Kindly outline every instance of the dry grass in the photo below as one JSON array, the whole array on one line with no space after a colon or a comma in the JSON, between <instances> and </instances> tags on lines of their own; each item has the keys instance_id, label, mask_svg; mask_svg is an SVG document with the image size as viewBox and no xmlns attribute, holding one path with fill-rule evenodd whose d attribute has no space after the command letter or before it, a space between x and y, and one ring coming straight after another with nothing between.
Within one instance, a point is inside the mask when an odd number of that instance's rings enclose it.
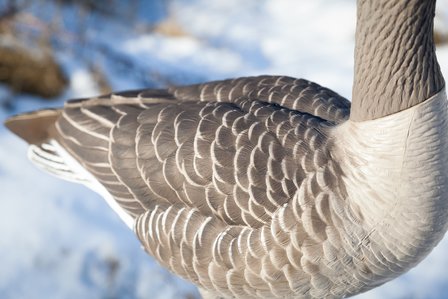
<instances>
[{"instance_id":1,"label":"dry grass","mask_svg":"<svg viewBox=\"0 0 448 299\"><path fill-rule=\"evenodd\" d=\"M0 82L9 86L14 91L20 93L27 93L46 98L51 98L57 96L63 92L67 85L67 79L60 67L53 57L49 54L41 55L43 57L36 57L29 51L23 48L17 47L4 46L0 48Z\"/></svg>"}]
</instances>

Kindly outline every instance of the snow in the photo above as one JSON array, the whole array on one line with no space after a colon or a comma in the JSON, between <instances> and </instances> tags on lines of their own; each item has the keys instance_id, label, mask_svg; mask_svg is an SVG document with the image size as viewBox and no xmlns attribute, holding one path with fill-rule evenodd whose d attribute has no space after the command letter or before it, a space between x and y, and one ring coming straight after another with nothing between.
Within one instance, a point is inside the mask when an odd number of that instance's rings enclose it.
<instances>
[{"instance_id":1,"label":"snow","mask_svg":"<svg viewBox=\"0 0 448 299\"><path fill-rule=\"evenodd\" d=\"M87 97L98 92L97 87L92 76L90 72L83 68L77 68L72 71L71 74L70 87L73 93L80 97Z\"/></svg>"},{"instance_id":2,"label":"snow","mask_svg":"<svg viewBox=\"0 0 448 299\"><path fill-rule=\"evenodd\" d=\"M330 88L350 98L353 72L353 51L355 19L355 1L349 0L299 0L222 0L218 1L196 0L172 0L164 12L163 1L154 1L154 7L144 1L140 2L139 18L148 18L142 11L150 11L156 19L173 17L187 34L179 37L160 34L127 32L125 25L104 20L100 22L91 20L85 42L95 45L87 50L59 48L58 56L70 78L70 86L67 92L53 103L26 96L16 96L4 88L0 88L0 98L14 98L14 113L62 104L64 98L94 96L98 91L85 64L77 60L77 55L90 56L104 68L114 89L130 89L142 86L142 77L149 85L159 86L165 83L160 77L168 78L175 83L186 83L256 74L281 74L310 79ZM40 172L26 158L26 145L1 127L0 136L0 298L116 298L143 299L196 298L198 294L193 286L182 280L172 276L143 251L135 236L99 196L83 187L56 179ZM448 241L446 237L424 262L405 275L381 287L357 297L364 299L391 298L444 298L448 288L448 277L446 269L448 265ZM139 66L137 72L101 55L101 51L109 51ZM439 58L443 71L448 79L448 46L438 48ZM448 12L446 2L439 1L438 26L446 23ZM10 112L0 111L0 120L5 119ZM75 18L68 18L68 26L74 26Z\"/></svg>"}]
</instances>

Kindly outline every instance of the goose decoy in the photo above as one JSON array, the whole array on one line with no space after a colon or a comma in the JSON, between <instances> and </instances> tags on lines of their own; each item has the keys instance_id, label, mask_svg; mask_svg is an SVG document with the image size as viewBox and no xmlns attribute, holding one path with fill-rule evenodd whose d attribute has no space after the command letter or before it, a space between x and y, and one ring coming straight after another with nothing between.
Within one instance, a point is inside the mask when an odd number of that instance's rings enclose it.
<instances>
[{"instance_id":1,"label":"goose decoy","mask_svg":"<svg viewBox=\"0 0 448 299\"><path fill-rule=\"evenodd\" d=\"M448 227L448 112L444 81L436 58L432 32L436 0L358 0L355 60L355 74L352 103L329 89L302 79L267 76L243 78L156 90L127 91L94 98L69 101L62 109L38 111L13 117L6 121L6 126L29 143L29 158L39 167L59 177L84 184L101 193L129 227L133 228L146 251L174 273L196 284L204 298L341 298L360 293L380 285L404 273L422 260L442 238Z\"/></svg>"}]
</instances>

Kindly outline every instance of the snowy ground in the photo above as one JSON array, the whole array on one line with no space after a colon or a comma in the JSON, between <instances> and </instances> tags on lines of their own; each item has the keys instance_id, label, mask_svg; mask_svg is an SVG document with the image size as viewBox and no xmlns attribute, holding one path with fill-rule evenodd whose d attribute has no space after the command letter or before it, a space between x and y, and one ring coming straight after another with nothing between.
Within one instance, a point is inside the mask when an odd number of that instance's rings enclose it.
<instances>
[{"instance_id":1,"label":"snowy ground","mask_svg":"<svg viewBox=\"0 0 448 299\"><path fill-rule=\"evenodd\" d=\"M7 132L4 128L0 128L0 298L59 298L63 299L92 298L166 299L173 298L195 298L197 294L194 288L187 283L170 275L142 251L135 237L97 195L82 187L61 181L40 172L27 161L25 144ZM175 37L153 34L142 35L126 34L112 26L100 26L92 30L90 37L137 62L144 68L172 77L181 82L259 74L281 74L310 79L331 88L347 97L351 94L355 16L355 2L351 0L245 0L195 1L178 0L171 1L169 12L188 35ZM365 299L390 298L448 298L448 253L448 241L446 237L429 257L419 266L400 278L377 289L357 297ZM62 51L59 56L70 76L71 86L64 97L90 96L98 91L83 66L77 63L76 58ZM114 89L136 88L139 84L129 73L117 71L112 60L105 65L111 70L111 79ZM48 105L49 103L22 96L15 100L15 113ZM439 60L448 79L448 47L440 47ZM14 97L5 89L1 89L1 97ZM7 113L0 109L0 120L7 118ZM441 2L444 13L448 12L448 5ZM61 105L61 100L50 105Z\"/></svg>"}]
</instances>

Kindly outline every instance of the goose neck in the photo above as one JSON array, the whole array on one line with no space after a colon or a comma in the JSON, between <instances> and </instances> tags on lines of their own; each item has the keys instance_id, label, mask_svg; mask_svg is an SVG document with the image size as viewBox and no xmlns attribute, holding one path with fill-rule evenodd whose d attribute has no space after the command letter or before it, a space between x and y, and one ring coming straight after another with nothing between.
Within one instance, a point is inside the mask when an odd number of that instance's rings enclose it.
<instances>
[{"instance_id":1,"label":"goose neck","mask_svg":"<svg viewBox=\"0 0 448 299\"><path fill-rule=\"evenodd\" d=\"M433 36L433 23L436 1L432 0L358 0L357 23L355 51L355 74L352 98L351 121L362 121L380 118L412 107L430 98L444 87L444 81L436 57Z\"/></svg>"}]
</instances>

